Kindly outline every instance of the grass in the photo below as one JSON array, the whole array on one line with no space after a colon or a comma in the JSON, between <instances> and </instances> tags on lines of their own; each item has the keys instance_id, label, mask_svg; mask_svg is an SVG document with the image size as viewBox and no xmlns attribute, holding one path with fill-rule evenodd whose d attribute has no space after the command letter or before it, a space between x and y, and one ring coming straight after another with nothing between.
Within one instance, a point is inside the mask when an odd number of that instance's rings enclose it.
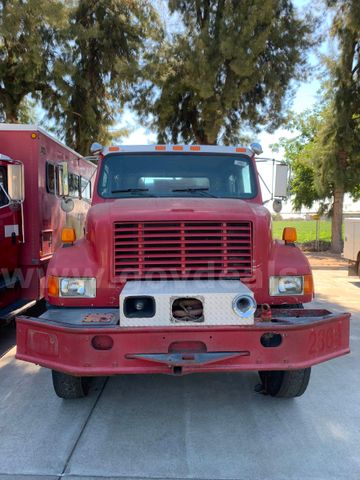
<instances>
[{"instance_id":1,"label":"grass","mask_svg":"<svg viewBox=\"0 0 360 480\"><path fill-rule=\"evenodd\" d=\"M283 221L273 221L273 237L276 238L281 239L283 230L286 227L295 227L297 230L297 234L298 242L301 243L308 242L316 240L316 220L291 220L287 221L281 220ZM331 221L321 220L319 227L319 239L321 240L331 242Z\"/></svg>"}]
</instances>

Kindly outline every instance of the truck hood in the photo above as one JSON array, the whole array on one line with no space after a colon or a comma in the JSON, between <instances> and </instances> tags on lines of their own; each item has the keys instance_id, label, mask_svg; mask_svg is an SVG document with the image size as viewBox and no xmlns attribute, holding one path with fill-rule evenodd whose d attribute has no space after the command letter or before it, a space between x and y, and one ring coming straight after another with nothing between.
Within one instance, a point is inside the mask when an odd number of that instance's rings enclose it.
<instances>
[{"instance_id":1,"label":"truck hood","mask_svg":"<svg viewBox=\"0 0 360 480\"><path fill-rule=\"evenodd\" d=\"M88 222L101 223L105 220L107 225L111 224L115 221L160 221L177 220L182 221L201 220L205 221L210 220L214 221L219 220L253 220L261 218L269 218L269 211L261 205L242 200L236 199L198 198L148 198L121 199L94 205L90 210L88 217Z\"/></svg>"}]
</instances>

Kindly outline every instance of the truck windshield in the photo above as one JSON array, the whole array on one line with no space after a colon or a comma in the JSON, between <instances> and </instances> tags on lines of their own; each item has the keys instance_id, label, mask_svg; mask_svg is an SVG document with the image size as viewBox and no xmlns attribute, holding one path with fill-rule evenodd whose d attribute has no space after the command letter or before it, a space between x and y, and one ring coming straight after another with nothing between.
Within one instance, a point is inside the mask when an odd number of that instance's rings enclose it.
<instances>
[{"instance_id":1,"label":"truck windshield","mask_svg":"<svg viewBox=\"0 0 360 480\"><path fill-rule=\"evenodd\" d=\"M184 197L193 196L248 199L256 196L257 190L253 165L248 157L239 155L213 154L156 154L145 153L141 154L112 154L104 157L98 185L98 193L102 198L151 197Z\"/></svg>"}]
</instances>

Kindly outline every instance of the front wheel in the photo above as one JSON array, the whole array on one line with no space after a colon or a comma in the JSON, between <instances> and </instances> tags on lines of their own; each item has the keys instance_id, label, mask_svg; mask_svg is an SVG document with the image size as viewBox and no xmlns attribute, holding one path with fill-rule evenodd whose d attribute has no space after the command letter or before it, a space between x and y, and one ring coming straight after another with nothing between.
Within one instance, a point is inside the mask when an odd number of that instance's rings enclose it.
<instances>
[{"instance_id":1,"label":"front wheel","mask_svg":"<svg viewBox=\"0 0 360 480\"><path fill-rule=\"evenodd\" d=\"M311 368L305 368L307 369L278 371L259 371L259 375L262 383L262 391L264 394L268 394L275 397L291 398L301 396L306 391L310 378Z\"/></svg>"},{"instance_id":2,"label":"front wheel","mask_svg":"<svg viewBox=\"0 0 360 480\"><path fill-rule=\"evenodd\" d=\"M60 398L67 399L71 399L82 398L88 395L90 383L90 378L86 377L77 377L53 370L52 371L52 377L53 385L55 392Z\"/></svg>"}]
</instances>

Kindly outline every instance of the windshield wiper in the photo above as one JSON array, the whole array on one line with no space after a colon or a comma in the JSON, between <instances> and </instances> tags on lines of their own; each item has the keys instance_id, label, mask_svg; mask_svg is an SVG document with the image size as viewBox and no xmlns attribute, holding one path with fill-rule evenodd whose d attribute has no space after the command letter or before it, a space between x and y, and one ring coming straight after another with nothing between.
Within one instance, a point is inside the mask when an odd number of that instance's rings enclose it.
<instances>
[{"instance_id":1,"label":"windshield wiper","mask_svg":"<svg viewBox=\"0 0 360 480\"><path fill-rule=\"evenodd\" d=\"M198 193L208 197L218 198L216 196L208 192L209 188L198 188L194 187L196 188L189 188L177 189L173 189L172 192L181 192Z\"/></svg>"},{"instance_id":2,"label":"windshield wiper","mask_svg":"<svg viewBox=\"0 0 360 480\"><path fill-rule=\"evenodd\" d=\"M129 189L112 190L111 194L122 193L145 193L149 191L149 189L143 188L127 188ZM147 194L147 196L155 197L155 195L151 194Z\"/></svg>"}]
</instances>

